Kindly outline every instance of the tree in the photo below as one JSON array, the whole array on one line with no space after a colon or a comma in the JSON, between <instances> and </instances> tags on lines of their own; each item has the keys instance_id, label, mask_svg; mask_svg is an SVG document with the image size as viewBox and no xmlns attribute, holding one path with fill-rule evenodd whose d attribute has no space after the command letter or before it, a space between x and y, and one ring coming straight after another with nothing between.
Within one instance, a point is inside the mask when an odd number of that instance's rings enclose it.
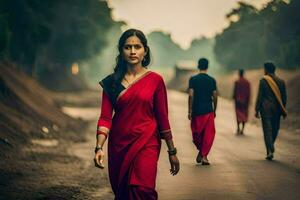
<instances>
[{"instance_id":1,"label":"tree","mask_svg":"<svg viewBox=\"0 0 300 200\"><path fill-rule=\"evenodd\" d=\"M298 11L300 7L299 1L293 0L289 2L281 0L273 0L266 5L262 10L258 11L254 7L244 3L239 3L239 7L230 12L227 16L227 18L230 22L230 26L224 29L222 33L216 36L216 44L214 49L218 61L228 69L249 68L256 68L260 66L267 60L272 60L278 65L287 68L294 68L300 66L299 39L300 27L299 23L300 16Z\"/></svg>"},{"instance_id":2,"label":"tree","mask_svg":"<svg viewBox=\"0 0 300 200\"><path fill-rule=\"evenodd\" d=\"M8 27L11 35L7 54L11 60L19 64L29 75L36 76L41 83L51 88L71 89L75 86L79 88L84 85L79 76L72 75L70 68L72 64L82 62L89 59L99 53L106 46L105 36L114 23L110 15L110 11L106 2L97 0L62 0L3 0L0 4L1 11L0 16L4 14L8 14Z\"/></svg>"}]
</instances>

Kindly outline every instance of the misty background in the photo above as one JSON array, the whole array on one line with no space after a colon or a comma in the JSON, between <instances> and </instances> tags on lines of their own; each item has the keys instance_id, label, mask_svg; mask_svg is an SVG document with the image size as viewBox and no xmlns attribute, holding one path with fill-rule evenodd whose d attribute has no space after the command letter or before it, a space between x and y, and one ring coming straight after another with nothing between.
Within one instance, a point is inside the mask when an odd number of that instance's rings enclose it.
<instances>
[{"instance_id":1,"label":"misty background","mask_svg":"<svg viewBox=\"0 0 300 200\"><path fill-rule=\"evenodd\" d=\"M95 87L100 79L112 72L115 62L118 40L123 30L129 27L125 21L116 21L111 17L112 9L106 1L92 0L48 0L44 1L34 0L1 0L0 5L0 59L16 63L19 68L48 88L55 90L81 90L91 87ZM261 68L263 61L272 60L282 69L295 69L300 67L300 15L299 11L300 5L300 0L274 0L259 9L248 3L239 2L225 17L229 25L213 37L200 36L192 41L189 47L184 49L172 40L172 34L158 30L152 32L147 35L153 58L152 66L155 68L172 69L178 61L185 60L197 61L201 56L210 59L210 70L213 74L224 73L241 68L248 69Z\"/></svg>"},{"instance_id":2,"label":"misty background","mask_svg":"<svg viewBox=\"0 0 300 200\"><path fill-rule=\"evenodd\" d=\"M163 76L168 87L171 124L180 145L188 144L188 122L185 114L187 95L181 92L186 91L189 77L198 73L195 64L200 57L206 57L210 60L209 72L216 80L221 98L217 116L220 142L222 148L218 150L225 168L248 173L230 173L226 170L217 171L213 168L211 179L205 179L202 185L207 186L207 180L213 185L220 183L219 175L214 181L216 172L230 184L219 184L218 190L201 193L211 199L214 192L221 199L225 196L236 198L247 197L269 198L298 197L298 175L299 164L300 102L298 91L300 86L300 0L246 0L242 2L235 0L89 0L0 0L0 199L113 199L113 194L109 186L108 174L104 171L100 173L94 166L92 159L95 142L96 123L100 114L101 94L100 80L113 71L117 49L118 40L123 31L129 28L140 28L147 36L152 54L150 70L157 71ZM279 160L271 165L262 163L262 141L258 119L254 119L254 104L259 81L263 73L262 65L267 60L272 60L279 68L275 73L286 82L288 98L287 108L288 118L282 121L280 139L278 155ZM233 84L237 77L236 69L246 68L245 76L251 84L251 101L249 111L249 128L245 137L235 137L234 105L232 101ZM199 194L198 188L193 192L188 186L179 191L191 195ZM192 170L186 180L192 177L199 186L199 180ZM251 168L259 171L254 182ZM172 191L179 186L166 185ZM190 162L194 154L188 151ZM237 144L243 151L236 152ZM172 194L166 190L158 184L158 188ZM183 145L181 149L190 149Z\"/></svg>"}]
</instances>

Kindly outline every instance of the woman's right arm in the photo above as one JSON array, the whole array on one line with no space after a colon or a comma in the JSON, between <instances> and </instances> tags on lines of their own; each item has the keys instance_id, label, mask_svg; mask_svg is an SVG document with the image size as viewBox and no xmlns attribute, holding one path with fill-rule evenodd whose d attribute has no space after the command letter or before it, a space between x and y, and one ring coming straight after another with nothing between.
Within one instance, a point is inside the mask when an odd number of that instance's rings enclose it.
<instances>
[{"instance_id":1,"label":"woman's right arm","mask_svg":"<svg viewBox=\"0 0 300 200\"><path fill-rule=\"evenodd\" d=\"M98 167L102 168L104 167L103 163L104 153L102 148L108 136L111 127L113 107L111 102L107 94L103 91L102 95L101 114L98 121L97 128L96 140L95 155L94 162L95 160L95 166Z\"/></svg>"}]
</instances>

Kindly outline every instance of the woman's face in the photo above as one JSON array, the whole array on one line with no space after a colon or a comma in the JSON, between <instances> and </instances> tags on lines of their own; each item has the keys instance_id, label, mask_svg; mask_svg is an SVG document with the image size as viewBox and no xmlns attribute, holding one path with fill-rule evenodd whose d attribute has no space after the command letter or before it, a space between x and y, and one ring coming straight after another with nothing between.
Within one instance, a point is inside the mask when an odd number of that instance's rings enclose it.
<instances>
[{"instance_id":1,"label":"woman's face","mask_svg":"<svg viewBox=\"0 0 300 200\"><path fill-rule=\"evenodd\" d=\"M142 61L147 52L146 52L144 47L140 40L137 36L132 36L128 38L127 39L123 47L123 55L128 64L133 65L141 64Z\"/></svg>"}]
</instances>

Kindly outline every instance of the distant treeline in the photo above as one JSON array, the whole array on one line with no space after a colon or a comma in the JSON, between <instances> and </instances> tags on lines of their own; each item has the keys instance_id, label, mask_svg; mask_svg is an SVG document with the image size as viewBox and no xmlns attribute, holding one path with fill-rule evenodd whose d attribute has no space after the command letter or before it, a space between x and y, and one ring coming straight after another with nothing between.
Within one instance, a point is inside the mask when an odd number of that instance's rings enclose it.
<instances>
[{"instance_id":1,"label":"distant treeline","mask_svg":"<svg viewBox=\"0 0 300 200\"><path fill-rule=\"evenodd\" d=\"M106 1L92 0L9 0L0 0L0 59L10 60L18 64L28 74L34 76L43 83L51 88L69 89L76 87L80 88L84 84L77 78L71 74L71 68L72 64L86 61L100 53L103 48L107 45L106 40L106 36L115 22L112 20L108 6Z\"/></svg>"},{"instance_id":2,"label":"distant treeline","mask_svg":"<svg viewBox=\"0 0 300 200\"><path fill-rule=\"evenodd\" d=\"M163 32L159 31L155 31L148 34L147 37L148 41L151 51L152 58L150 67L161 68L173 68L178 61L187 60L197 62L200 57L205 57L209 59L210 63L210 72L217 72L219 69L219 65L216 61L214 54L213 49L215 43L215 39L204 38L204 37L193 40L189 49L184 50L177 44L173 41L170 34ZM126 25L124 22L116 22L112 29L111 28L106 40L107 40L108 44L106 48L97 56L84 63L85 72L87 78L88 78L87 82L93 87L98 86L99 79L104 78L108 74L112 72L115 65L115 59L118 53L117 46L118 40L122 32L120 28L121 26Z\"/></svg>"},{"instance_id":3,"label":"distant treeline","mask_svg":"<svg viewBox=\"0 0 300 200\"><path fill-rule=\"evenodd\" d=\"M290 69L300 67L300 0L274 0L269 3L261 11L248 4L239 2L239 7L233 10L227 15L227 19L231 22L229 27L225 29L222 33L216 36L216 44L214 48L217 60L228 69L249 68L256 68L262 65L262 63L268 60L274 61L279 67Z\"/></svg>"},{"instance_id":4,"label":"distant treeline","mask_svg":"<svg viewBox=\"0 0 300 200\"><path fill-rule=\"evenodd\" d=\"M216 61L214 54L213 48L215 44L215 40L212 38L207 38L203 37L192 40L190 47L187 49L183 49L177 44L173 41L170 34L158 31L156 31L149 34L148 37L149 43L153 57L152 65L156 67L160 67L167 68L174 67L178 61L187 60L197 62L200 57L205 57L209 59L210 63L210 71L215 72L219 70L219 65Z\"/></svg>"}]
</instances>

